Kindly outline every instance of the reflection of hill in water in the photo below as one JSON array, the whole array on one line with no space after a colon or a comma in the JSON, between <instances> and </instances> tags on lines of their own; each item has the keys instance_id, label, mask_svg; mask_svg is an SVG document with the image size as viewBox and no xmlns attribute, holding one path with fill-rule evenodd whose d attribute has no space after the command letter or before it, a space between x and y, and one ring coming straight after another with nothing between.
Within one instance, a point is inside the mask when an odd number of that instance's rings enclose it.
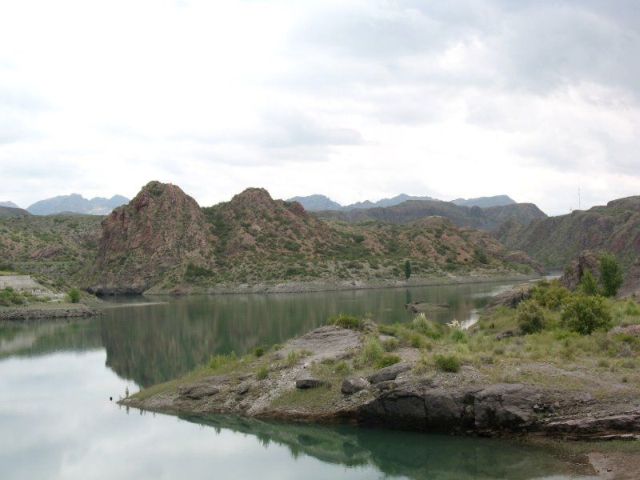
<instances>
[{"instance_id":1,"label":"reflection of hill in water","mask_svg":"<svg viewBox=\"0 0 640 480\"><path fill-rule=\"evenodd\" d=\"M359 428L347 426L319 426L275 423L236 417L215 416L206 418L183 418L187 421L256 436L267 447L271 442L288 447L294 457L308 455L324 462L352 467L364 465L372 465L385 475L402 476L413 479L445 480L536 479L563 474L580 474L575 463L556 457L547 449L527 447L510 442L496 440L454 437L405 432Z\"/></svg>"},{"instance_id":2,"label":"reflection of hill in water","mask_svg":"<svg viewBox=\"0 0 640 480\"><path fill-rule=\"evenodd\" d=\"M272 345L304 333L324 323L328 317L342 312L361 315L371 313L374 319L385 322L406 321L410 316L404 308L404 304L417 299L434 303L448 303L452 307L436 314L439 321L448 321L454 318L466 318L483 300L470 297L479 290L478 286L469 285L461 287L435 287L408 290L398 289L280 295L236 295L208 297L204 296L174 299L165 304L150 305L142 307L125 307L108 310L106 315L99 320L102 339L107 351L107 365L121 376L132 379L142 386L147 386L174 378L206 362L214 354L235 352L242 355L258 345Z\"/></svg>"}]
</instances>

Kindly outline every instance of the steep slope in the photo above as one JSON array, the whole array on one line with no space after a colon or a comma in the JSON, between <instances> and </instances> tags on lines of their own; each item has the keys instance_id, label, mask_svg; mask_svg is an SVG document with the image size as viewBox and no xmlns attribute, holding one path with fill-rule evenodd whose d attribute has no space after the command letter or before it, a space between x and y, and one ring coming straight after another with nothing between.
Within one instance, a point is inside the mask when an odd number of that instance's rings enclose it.
<instances>
[{"instance_id":1,"label":"steep slope","mask_svg":"<svg viewBox=\"0 0 640 480\"><path fill-rule=\"evenodd\" d=\"M528 226L516 225L512 222L505 223L497 233L497 237L508 247L523 250L537 260L550 267L562 267L584 250L606 250L612 252L626 265L633 263L640 254L640 195L612 201L605 206L598 206L585 211L575 211L570 214L533 221Z\"/></svg>"},{"instance_id":2,"label":"steep slope","mask_svg":"<svg viewBox=\"0 0 640 480\"><path fill-rule=\"evenodd\" d=\"M26 208L29 212L35 215L47 215L63 213L73 213L97 215L107 215L114 209L128 202L128 198L118 195L116 195L109 199L107 198L97 197L90 199L86 199L81 195L75 194L59 196L39 201Z\"/></svg>"},{"instance_id":3,"label":"steep slope","mask_svg":"<svg viewBox=\"0 0 640 480\"><path fill-rule=\"evenodd\" d=\"M203 268L213 262L213 246L216 240L210 233L204 214L196 202L175 185L149 182L129 204L115 209L102 223L102 233L99 243L96 263L91 275L91 290L97 293L141 293L157 283L168 271L198 265Z\"/></svg>"},{"instance_id":4,"label":"steep slope","mask_svg":"<svg viewBox=\"0 0 640 480\"><path fill-rule=\"evenodd\" d=\"M510 220L520 224L527 224L534 219L546 218L545 214L532 204L518 204L486 208L458 206L450 202L446 202L430 200L411 200L391 207L336 212L332 211L315 213L319 218L342 221L350 223L359 223L373 221L397 224L404 224L423 218L431 216L440 216L450 219L456 226L473 228L490 231L495 231L506 221Z\"/></svg>"},{"instance_id":5,"label":"steep slope","mask_svg":"<svg viewBox=\"0 0 640 480\"><path fill-rule=\"evenodd\" d=\"M499 206L512 205L517 203L513 199L506 195L496 195L498 196L480 197L467 199L461 198L456 199L451 202L457 205L462 206L466 206L471 207L476 206L482 208L486 208Z\"/></svg>"}]
</instances>

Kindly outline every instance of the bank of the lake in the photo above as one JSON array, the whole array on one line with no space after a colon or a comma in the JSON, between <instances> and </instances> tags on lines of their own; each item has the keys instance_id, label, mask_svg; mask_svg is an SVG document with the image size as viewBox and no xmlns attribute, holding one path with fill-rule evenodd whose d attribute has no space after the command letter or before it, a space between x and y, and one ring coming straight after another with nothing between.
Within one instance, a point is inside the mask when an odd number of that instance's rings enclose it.
<instances>
[{"instance_id":1,"label":"bank of the lake","mask_svg":"<svg viewBox=\"0 0 640 480\"><path fill-rule=\"evenodd\" d=\"M9 307L0 307L0 321L10 322L35 321L57 319L86 318L100 315L100 309L83 304L77 303L35 303L37 304Z\"/></svg>"}]
</instances>

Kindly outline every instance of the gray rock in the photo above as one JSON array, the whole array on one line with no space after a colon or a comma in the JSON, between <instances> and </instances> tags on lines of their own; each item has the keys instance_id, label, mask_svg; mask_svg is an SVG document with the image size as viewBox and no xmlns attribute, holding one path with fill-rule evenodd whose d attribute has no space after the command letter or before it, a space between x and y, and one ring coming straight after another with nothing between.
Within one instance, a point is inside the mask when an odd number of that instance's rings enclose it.
<instances>
[{"instance_id":1,"label":"gray rock","mask_svg":"<svg viewBox=\"0 0 640 480\"><path fill-rule=\"evenodd\" d=\"M178 392L180 397L181 397L193 400L198 400L207 397L212 396L217 394L220 390L218 386L206 383L201 383L179 388Z\"/></svg>"},{"instance_id":2,"label":"gray rock","mask_svg":"<svg viewBox=\"0 0 640 480\"><path fill-rule=\"evenodd\" d=\"M357 377L355 378L348 378L343 381L341 388L341 392L346 395L351 395L355 393L365 389L369 387L369 383L366 379Z\"/></svg>"},{"instance_id":3,"label":"gray rock","mask_svg":"<svg viewBox=\"0 0 640 480\"><path fill-rule=\"evenodd\" d=\"M502 429L513 431L523 428L531 424L535 415L533 408L535 401L535 392L521 384L495 384L476 393L474 401L475 423L476 428L480 430L498 430Z\"/></svg>"},{"instance_id":4,"label":"gray rock","mask_svg":"<svg viewBox=\"0 0 640 480\"><path fill-rule=\"evenodd\" d=\"M398 375L402 373L411 369L410 365L406 363L397 363L399 364L392 365L379 370L368 377L367 376L368 381L372 384L380 383L381 382L395 380Z\"/></svg>"},{"instance_id":5,"label":"gray rock","mask_svg":"<svg viewBox=\"0 0 640 480\"><path fill-rule=\"evenodd\" d=\"M331 385L327 382L310 376L307 376L296 379L296 388L301 389L309 389L321 387L326 386L324 387Z\"/></svg>"}]
</instances>

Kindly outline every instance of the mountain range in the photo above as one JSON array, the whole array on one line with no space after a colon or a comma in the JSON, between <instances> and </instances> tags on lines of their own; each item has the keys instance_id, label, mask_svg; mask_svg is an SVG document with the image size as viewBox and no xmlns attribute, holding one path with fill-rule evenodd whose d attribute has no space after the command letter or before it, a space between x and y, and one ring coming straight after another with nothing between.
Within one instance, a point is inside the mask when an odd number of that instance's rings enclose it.
<instances>
[{"instance_id":1,"label":"mountain range","mask_svg":"<svg viewBox=\"0 0 640 480\"><path fill-rule=\"evenodd\" d=\"M88 200L79 194L69 194L55 197L39 201L29 206L27 209L32 215L50 215L64 213L70 213L96 215L107 215L115 208L128 202L130 200L125 197L120 195L115 195L109 198L96 197Z\"/></svg>"},{"instance_id":2,"label":"mountain range","mask_svg":"<svg viewBox=\"0 0 640 480\"><path fill-rule=\"evenodd\" d=\"M413 196L405 194L400 194L394 197L382 199L374 202L368 200L347 205L342 205L326 196L318 194L313 195L292 197L287 201L295 201L301 204L306 210L311 212L320 211L347 211L359 209L382 208L394 206L409 201L440 201L428 196ZM472 198L468 199L459 198L449 202L457 205L470 207L475 206L483 208L508 205L517 203L507 195L496 195L498 196Z\"/></svg>"}]
</instances>

